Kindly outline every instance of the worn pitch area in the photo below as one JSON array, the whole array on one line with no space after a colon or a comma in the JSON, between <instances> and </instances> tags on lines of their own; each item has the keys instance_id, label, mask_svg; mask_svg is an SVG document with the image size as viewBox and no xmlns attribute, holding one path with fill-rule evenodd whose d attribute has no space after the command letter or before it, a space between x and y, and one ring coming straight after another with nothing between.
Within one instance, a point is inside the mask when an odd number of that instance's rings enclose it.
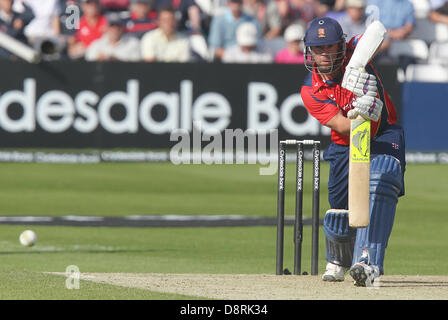
<instances>
[{"instance_id":1,"label":"worn pitch area","mask_svg":"<svg viewBox=\"0 0 448 320\"><path fill-rule=\"evenodd\" d=\"M231 300L372 300L380 299L385 300L406 300L410 299L427 300L448 300L448 276L390 275L383 276L370 288L354 286L351 277L347 275L345 281L336 283L323 282L319 276L302 276L286 275L282 276L261 274L168 274L146 273L82 273L80 279L84 280L127 287L140 288L158 292L173 293L214 299Z\"/></svg>"}]
</instances>

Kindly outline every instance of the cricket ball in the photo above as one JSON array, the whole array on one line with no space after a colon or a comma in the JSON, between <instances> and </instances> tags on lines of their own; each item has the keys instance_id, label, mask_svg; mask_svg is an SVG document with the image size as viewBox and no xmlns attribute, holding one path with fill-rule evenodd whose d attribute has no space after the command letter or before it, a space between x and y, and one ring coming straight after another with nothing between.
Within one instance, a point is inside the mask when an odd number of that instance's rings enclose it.
<instances>
[{"instance_id":1,"label":"cricket ball","mask_svg":"<svg viewBox=\"0 0 448 320\"><path fill-rule=\"evenodd\" d=\"M37 241L37 237L35 232L31 230L24 230L20 235L19 239L21 244L24 246L30 247L34 245Z\"/></svg>"}]
</instances>

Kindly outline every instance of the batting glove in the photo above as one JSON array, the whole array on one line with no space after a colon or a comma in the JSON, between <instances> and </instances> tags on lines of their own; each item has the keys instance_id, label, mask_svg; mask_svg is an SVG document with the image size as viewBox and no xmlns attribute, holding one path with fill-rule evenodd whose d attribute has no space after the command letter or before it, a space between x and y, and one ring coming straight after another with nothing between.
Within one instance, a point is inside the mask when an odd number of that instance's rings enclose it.
<instances>
[{"instance_id":1,"label":"batting glove","mask_svg":"<svg viewBox=\"0 0 448 320\"><path fill-rule=\"evenodd\" d=\"M354 108L347 113L348 118L353 119L359 115L363 116L366 120L378 121L380 115L382 111L383 106L383 102L379 99L375 97L369 96L365 95L367 96L357 97L352 104Z\"/></svg>"},{"instance_id":2,"label":"batting glove","mask_svg":"<svg viewBox=\"0 0 448 320\"><path fill-rule=\"evenodd\" d=\"M352 68L348 68L350 69L346 69L342 82L341 86L346 89L352 92L359 97L365 95L375 97L377 94L377 84L376 77L366 72L363 72Z\"/></svg>"}]
</instances>

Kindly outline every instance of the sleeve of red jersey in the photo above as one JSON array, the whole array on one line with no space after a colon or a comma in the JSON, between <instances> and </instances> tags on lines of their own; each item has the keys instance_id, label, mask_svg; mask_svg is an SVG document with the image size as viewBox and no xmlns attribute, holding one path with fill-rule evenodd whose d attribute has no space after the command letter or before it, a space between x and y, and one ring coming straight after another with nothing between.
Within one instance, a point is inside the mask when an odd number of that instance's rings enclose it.
<instances>
[{"instance_id":1,"label":"sleeve of red jersey","mask_svg":"<svg viewBox=\"0 0 448 320\"><path fill-rule=\"evenodd\" d=\"M350 39L346 46L346 55L347 61L349 61L351 57L358 42L362 36L362 34L358 34Z\"/></svg>"},{"instance_id":2,"label":"sleeve of red jersey","mask_svg":"<svg viewBox=\"0 0 448 320\"><path fill-rule=\"evenodd\" d=\"M305 107L311 115L315 118L323 125L324 125L337 114L340 110L335 101L332 100L322 94L314 93L312 87L302 86L301 92L301 96L304 103Z\"/></svg>"}]
</instances>

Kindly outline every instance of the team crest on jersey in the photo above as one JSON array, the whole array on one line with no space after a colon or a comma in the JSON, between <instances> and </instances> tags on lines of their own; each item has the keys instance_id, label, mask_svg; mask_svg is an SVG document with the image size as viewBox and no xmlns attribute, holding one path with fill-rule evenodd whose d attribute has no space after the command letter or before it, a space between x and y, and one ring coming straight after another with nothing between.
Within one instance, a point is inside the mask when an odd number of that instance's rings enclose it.
<instances>
[{"instance_id":1,"label":"team crest on jersey","mask_svg":"<svg viewBox=\"0 0 448 320\"><path fill-rule=\"evenodd\" d=\"M326 33L324 28L318 28L318 37L320 38L324 38L326 37Z\"/></svg>"}]
</instances>

